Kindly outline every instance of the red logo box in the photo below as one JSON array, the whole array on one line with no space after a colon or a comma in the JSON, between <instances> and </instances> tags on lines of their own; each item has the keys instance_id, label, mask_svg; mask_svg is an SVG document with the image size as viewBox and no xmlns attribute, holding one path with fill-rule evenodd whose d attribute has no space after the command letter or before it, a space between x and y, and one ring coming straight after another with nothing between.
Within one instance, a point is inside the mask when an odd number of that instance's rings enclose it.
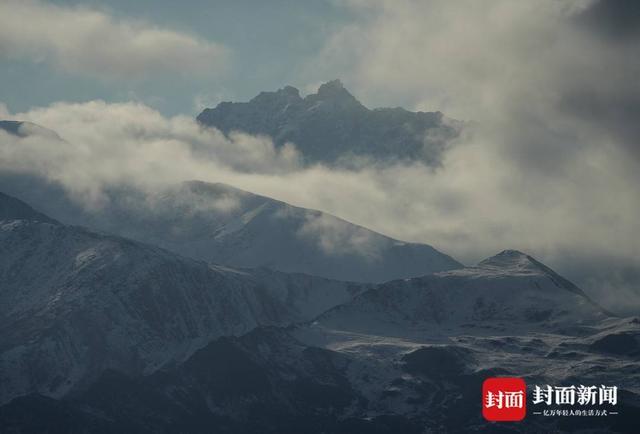
<instances>
[{"instance_id":1,"label":"red logo box","mask_svg":"<svg viewBox=\"0 0 640 434\"><path fill-rule=\"evenodd\" d=\"M495 377L486 379L483 383L482 390L482 413L484 418L489 421L521 421L526 415L526 383L522 378L510 377Z\"/></svg>"}]
</instances>

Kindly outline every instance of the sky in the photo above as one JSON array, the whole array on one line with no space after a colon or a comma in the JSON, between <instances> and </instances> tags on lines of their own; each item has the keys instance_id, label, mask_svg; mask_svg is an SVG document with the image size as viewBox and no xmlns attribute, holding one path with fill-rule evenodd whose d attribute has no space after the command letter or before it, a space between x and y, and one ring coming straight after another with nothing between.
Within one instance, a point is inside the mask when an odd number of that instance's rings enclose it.
<instances>
[{"instance_id":1,"label":"sky","mask_svg":"<svg viewBox=\"0 0 640 434\"><path fill-rule=\"evenodd\" d=\"M5 1L0 6L0 118L29 120L58 132L65 144L34 138L18 147L7 136L0 140L0 169L37 173L63 185L78 201L100 210L102 188L125 182L151 189L156 185L190 179L224 182L297 205L322 210L402 240L430 243L468 265L508 248L526 251L571 278L607 307L640 313L640 132L640 3L632 0L541 0L534 2L456 0L198 1ZM345 168L301 165L294 146L277 150L267 138L240 134L230 137L200 129L193 119L201 108L225 100L248 100L262 90L274 90L290 83L306 93L337 77L367 106L401 106L413 110L440 110L448 117L465 121L467 126L445 156L442 167L434 169L418 163Z\"/></svg>"}]
</instances>

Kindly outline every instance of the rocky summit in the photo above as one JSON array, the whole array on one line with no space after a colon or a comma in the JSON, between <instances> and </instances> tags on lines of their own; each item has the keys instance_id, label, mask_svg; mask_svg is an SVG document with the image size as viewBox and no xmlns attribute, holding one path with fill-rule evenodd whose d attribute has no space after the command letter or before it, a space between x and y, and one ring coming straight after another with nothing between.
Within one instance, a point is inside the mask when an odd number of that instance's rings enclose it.
<instances>
[{"instance_id":1,"label":"rocky summit","mask_svg":"<svg viewBox=\"0 0 640 434\"><path fill-rule=\"evenodd\" d=\"M432 166L440 165L443 152L452 139L458 135L461 127L459 122L447 118L440 112L412 112L399 107L369 109L357 100L338 79L321 85L316 93L301 97L297 88L287 86L274 92L262 92L248 102L222 102L214 108L207 108L197 118L201 124L219 129L226 134L236 131L270 136L277 148L291 142L301 153L306 163L347 164L362 160L385 163L400 161L421 161Z\"/></svg>"}]
</instances>

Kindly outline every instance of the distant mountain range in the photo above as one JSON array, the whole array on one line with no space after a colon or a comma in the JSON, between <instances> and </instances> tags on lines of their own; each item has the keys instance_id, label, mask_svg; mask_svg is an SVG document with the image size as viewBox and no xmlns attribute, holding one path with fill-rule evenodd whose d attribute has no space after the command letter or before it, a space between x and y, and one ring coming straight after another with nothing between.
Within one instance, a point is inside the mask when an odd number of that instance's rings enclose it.
<instances>
[{"instance_id":1,"label":"distant mountain range","mask_svg":"<svg viewBox=\"0 0 640 434\"><path fill-rule=\"evenodd\" d=\"M9 167L0 178L0 258L0 433L184 434L366 434L597 432L636 433L640 402L640 318L618 318L600 307L575 285L526 253L508 249L469 268L427 245L401 242L319 211L301 208L225 185L193 181L148 191L126 186L106 189L104 207L93 212L70 199L63 187L34 174L13 173ZM367 110L336 81L322 85L317 94L303 98L291 87L258 96L248 103L224 103L201 114L199 121L228 133L235 129L272 136L277 146L293 140L309 163L348 164L352 157L385 162L410 159L437 166L443 147L458 131L438 113L413 113L400 109ZM520 376L530 385L609 385L619 387L616 412L607 417L543 417L529 407L522 423L490 424L481 417L481 386L484 379L497 376ZM35 134L59 138L56 133L28 122L2 121L0 130L24 140Z\"/></svg>"},{"instance_id":2,"label":"distant mountain range","mask_svg":"<svg viewBox=\"0 0 640 434\"><path fill-rule=\"evenodd\" d=\"M346 90L338 79L321 85L316 93L302 98L296 88L288 86L274 92L263 92L246 103L222 102L214 108L206 108L197 118L201 124L219 129L223 132L242 131L247 133L269 135L277 147L289 142L294 143L307 163L348 163L354 158L362 158L379 162L409 161L422 161L429 165L438 165L449 142L459 134L461 123L446 119L441 112L411 112L401 108L388 108L368 109Z\"/></svg>"},{"instance_id":3,"label":"distant mountain range","mask_svg":"<svg viewBox=\"0 0 640 434\"><path fill-rule=\"evenodd\" d=\"M531 384L610 384L619 386L618 417L592 419L530 417L510 430L519 433L570 431L635 433L635 416L640 410L640 375L636 367L640 349L640 318L616 318L593 302L576 286L530 256L509 249L476 265L376 285L349 283L264 269L234 269L190 259L155 246L59 223L18 200L4 194L0 196L0 405L0 431L13 433L66 432L93 433L195 433L224 432L237 434L360 433L486 432L487 424L481 417L479 396L482 380L492 376L520 376ZM261 210L273 202L220 185L189 183L179 187L179 194L160 195L156 200L183 198L185 187L204 200L186 199L192 209L207 210L215 198L218 209L234 210L239 196ZM251 218L234 217L241 229L260 212L250 212ZM206 218L193 227L208 227ZM179 207L177 214L189 213Z\"/></svg>"}]
</instances>

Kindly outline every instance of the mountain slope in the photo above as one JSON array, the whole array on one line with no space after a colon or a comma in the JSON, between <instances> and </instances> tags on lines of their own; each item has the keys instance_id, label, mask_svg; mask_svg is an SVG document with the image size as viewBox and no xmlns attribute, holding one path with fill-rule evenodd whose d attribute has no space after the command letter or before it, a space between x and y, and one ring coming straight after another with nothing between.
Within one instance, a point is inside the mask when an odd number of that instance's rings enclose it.
<instances>
[{"instance_id":1,"label":"mountain slope","mask_svg":"<svg viewBox=\"0 0 640 434\"><path fill-rule=\"evenodd\" d=\"M491 432L494 427L482 419L479 399L482 381L491 376L521 376L530 384L608 384L626 378L619 391L616 417L547 417L531 415L541 407L529 408L526 420L510 426L509 433L567 432L587 433L600 432L635 433L640 402L637 362L631 357L620 356L616 359L591 352L584 344L590 339L570 335L530 334L500 338L492 336L460 336L447 343L423 343L414 347L395 345L391 340L361 346L359 351L309 346L286 330L263 326L243 336L218 338L183 362L143 377L132 377L116 371L107 371L87 388L60 400L48 400L40 396L27 396L0 407L0 428L10 432L38 432L44 421L87 433L211 433L258 434L333 433L337 434L446 432L450 433ZM638 320L609 323L601 328L621 329L640 334ZM540 369L550 364L566 366L566 369Z\"/></svg>"},{"instance_id":2,"label":"mountain slope","mask_svg":"<svg viewBox=\"0 0 640 434\"><path fill-rule=\"evenodd\" d=\"M238 267L265 267L287 272L299 272L342 280L366 282L381 282L396 278L409 277L460 267L459 263L448 256L425 244L407 243L392 239L322 212L297 207L262 196L255 195L226 185L191 182L166 191L151 199L150 213L127 214L128 221L120 223L120 227L134 230L125 235L163 246L191 257Z\"/></svg>"},{"instance_id":3,"label":"mountain slope","mask_svg":"<svg viewBox=\"0 0 640 434\"><path fill-rule=\"evenodd\" d=\"M94 228L163 247L188 257L236 267L264 267L285 272L304 273L333 279L362 282L381 282L393 279L419 276L433 272L458 268L462 265L450 257L425 244L401 242L319 211L296 207L267 197L257 195L222 184L212 184L194 181L175 185L155 193L148 193L131 189L114 190L107 192L109 199L98 212L85 211L66 198L63 193L43 184L39 189L34 180L24 182L21 188L18 180L5 177L7 184L27 193L36 200L44 200L56 217L62 221Z\"/></svg>"},{"instance_id":4,"label":"mountain slope","mask_svg":"<svg viewBox=\"0 0 640 434\"><path fill-rule=\"evenodd\" d=\"M459 128L448 122L440 112L412 112L399 108L385 108L369 110L347 91L338 79L320 86L317 93L301 98L297 89L288 86L275 92L263 92L247 103L222 102L215 108L205 109L197 118L200 123L217 128L226 133L236 130L254 134L262 134L272 137L277 147L292 141L301 152L308 163L333 163L352 157L364 157L380 161L419 160L431 165L437 165L449 140L457 136Z\"/></svg>"},{"instance_id":5,"label":"mountain slope","mask_svg":"<svg viewBox=\"0 0 640 434\"><path fill-rule=\"evenodd\" d=\"M0 192L0 220L32 220L50 223L57 223L56 221L43 214L36 211L24 202Z\"/></svg>"},{"instance_id":6,"label":"mountain slope","mask_svg":"<svg viewBox=\"0 0 640 434\"><path fill-rule=\"evenodd\" d=\"M0 330L0 402L32 391L58 397L109 368L133 374L152 371L172 360L181 360L217 336L242 334L257 326L266 324L285 325L310 318L331 307L348 300L362 288L356 285L302 275L290 275L262 270L255 272L228 269L181 257L162 249L121 238L97 234L81 228L66 226L50 221L26 220L0 219ZM1 203L15 203L15 199L0 196Z\"/></svg>"}]
</instances>

